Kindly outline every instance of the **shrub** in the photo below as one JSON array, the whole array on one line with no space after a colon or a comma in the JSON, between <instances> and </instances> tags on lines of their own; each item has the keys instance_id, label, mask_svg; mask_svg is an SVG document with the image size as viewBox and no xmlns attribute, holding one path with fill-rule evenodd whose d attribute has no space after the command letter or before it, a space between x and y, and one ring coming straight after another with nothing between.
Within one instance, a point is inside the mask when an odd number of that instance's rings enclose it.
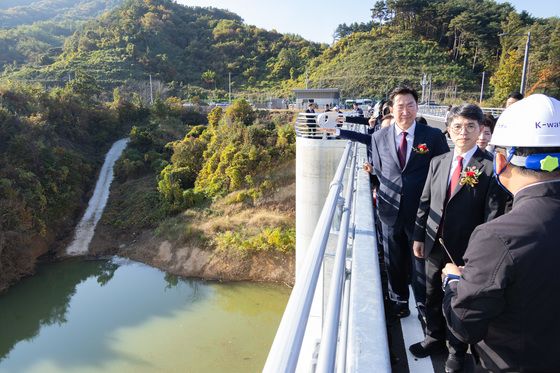
<instances>
[{"instance_id":1,"label":"shrub","mask_svg":"<svg viewBox=\"0 0 560 373\"><path fill-rule=\"evenodd\" d=\"M253 123L256 118L256 114L254 110L251 106L246 100L242 99L237 99L226 109L225 116L232 122L241 123L245 125L249 125Z\"/></svg>"},{"instance_id":2,"label":"shrub","mask_svg":"<svg viewBox=\"0 0 560 373\"><path fill-rule=\"evenodd\" d=\"M217 249L222 251L229 250L237 250L246 253L265 251L275 251L285 253L295 250L295 229L291 228L285 228L278 227L274 228L265 228L257 234L253 236L248 235L245 231L227 231L222 233L218 233L214 239Z\"/></svg>"}]
</instances>

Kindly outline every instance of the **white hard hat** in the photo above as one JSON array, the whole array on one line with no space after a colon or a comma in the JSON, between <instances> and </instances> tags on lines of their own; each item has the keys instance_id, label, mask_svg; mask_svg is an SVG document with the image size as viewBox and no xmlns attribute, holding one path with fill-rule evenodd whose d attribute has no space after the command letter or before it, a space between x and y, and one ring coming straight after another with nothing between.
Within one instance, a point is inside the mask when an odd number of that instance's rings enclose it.
<instances>
[{"instance_id":1,"label":"white hard hat","mask_svg":"<svg viewBox=\"0 0 560 373\"><path fill-rule=\"evenodd\" d=\"M541 94L533 94L509 106L500 116L496 124L490 143L493 145L507 147L560 147L560 101L548 96Z\"/></svg>"}]
</instances>

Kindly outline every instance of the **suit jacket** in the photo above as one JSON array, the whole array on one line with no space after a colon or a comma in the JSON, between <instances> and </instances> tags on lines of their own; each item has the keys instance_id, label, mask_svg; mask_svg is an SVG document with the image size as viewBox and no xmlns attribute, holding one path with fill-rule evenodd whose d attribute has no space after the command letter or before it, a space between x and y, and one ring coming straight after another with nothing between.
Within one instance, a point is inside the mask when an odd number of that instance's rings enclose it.
<instances>
[{"instance_id":1,"label":"suit jacket","mask_svg":"<svg viewBox=\"0 0 560 373\"><path fill-rule=\"evenodd\" d=\"M560 328L557 315L560 308L560 272L557 267L560 262L560 252L558 243L560 239L560 180L527 186L514 196L513 209L501 217L477 227L472 235L465 256L465 266L460 280L449 284L446 288L443 304L443 310L450 330L465 343L478 343L476 347L485 367L495 372L560 372L560 351L558 339Z\"/></svg>"},{"instance_id":2,"label":"suit jacket","mask_svg":"<svg viewBox=\"0 0 560 373\"><path fill-rule=\"evenodd\" d=\"M417 124L415 130L413 146L415 148L420 144L425 144L429 150L427 154L420 154L413 150L403 170L400 168L394 136L394 123L390 126L383 128L373 134L371 139L372 161L375 173L380 185L378 192L378 213L382 222L393 227L398 221L407 225L414 226L420 198L429 168L430 160L434 157L450 151L443 133L439 129Z\"/></svg>"},{"instance_id":3,"label":"suit jacket","mask_svg":"<svg viewBox=\"0 0 560 373\"><path fill-rule=\"evenodd\" d=\"M493 163L492 156L477 148L466 167L474 167L481 172L476 185L472 187L466 184L458 186L447 202L444 213L444 204L446 199L450 169L455 154L452 152L436 157L431 161L427 179L420 200L413 237L415 241L425 242L424 254L427 258L434 245L439 227L443 224L441 233L446 247L457 264L462 263L462 258L467 246L471 234L477 226L504 213L505 199L505 193L501 189L493 176Z\"/></svg>"}]
</instances>

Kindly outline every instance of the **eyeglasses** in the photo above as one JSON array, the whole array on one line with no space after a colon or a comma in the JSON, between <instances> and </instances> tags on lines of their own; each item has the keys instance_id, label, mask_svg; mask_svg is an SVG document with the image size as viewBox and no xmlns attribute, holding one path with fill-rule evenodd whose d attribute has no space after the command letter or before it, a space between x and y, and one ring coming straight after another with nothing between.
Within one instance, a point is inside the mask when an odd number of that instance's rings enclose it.
<instances>
[{"instance_id":1,"label":"eyeglasses","mask_svg":"<svg viewBox=\"0 0 560 373\"><path fill-rule=\"evenodd\" d=\"M462 129L464 128L467 133L472 133L476 130L478 126L474 124L469 124L462 126L464 125L459 124L455 124L450 126L451 131L455 134L460 134Z\"/></svg>"}]
</instances>

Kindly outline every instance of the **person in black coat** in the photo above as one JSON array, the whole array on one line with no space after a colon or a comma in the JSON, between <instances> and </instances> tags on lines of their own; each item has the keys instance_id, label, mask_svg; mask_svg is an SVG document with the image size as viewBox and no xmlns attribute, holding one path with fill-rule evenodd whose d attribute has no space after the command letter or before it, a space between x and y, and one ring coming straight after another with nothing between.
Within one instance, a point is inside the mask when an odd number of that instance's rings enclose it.
<instances>
[{"instance_id":1,"label":"person in black coat","mask_svg":"<svg viewBox=\"0 0 560 373\"><path fill-rule=\"evenodd\" d=\"M483 128L484 113L477 105L468 104L452 107L448 116L447 129L455 146L453 152L449 152L432 159L417 213L413 249L414 253L417 257L426 259L426 335L424 340L410 346L410 350L416 357L424 357L445 350L446 326L442 311L441 272L446 263L453 262L463 266L462 258L472 231L479 225L502 214L504 210L505 195L500 189L493 177L493 159L486 151L479 149L476 142ZM446 373L462 370L468 346L450 335L449 340L449 356L446 362ZM449 249L450 258L440 243L440 238Z\"/></svg>"},{"instance_id":2,"label":"person in black coat","mask_svg":"<svg viewBox=\"0 0 560 373\"><path fill-rule=\"evenodd\" d=\"M353 103L353 112L358 116L364 117L363 111L360 107L358 103Z\"/></svg>"},{"instance_id":3,"label":"person in black coat","mask_svg":"<svg viewBox=\"0 0 560 373\"><path fill-rule=\"evenodd\" d=\"M449 328L457 338L466 343L474 344L484 369L494 372L560 372L560 323L558 317L560 306L560 272L558 268L560 261L560 137L560 101L536 93L507 108L498 119L491 143L496 146L495 161L497 178L506 189L514 195L513 209L501 217L477 227L471 236L464 258L465 265L462 269L451 263L444 268L444 291L443 310Z\"/></svg>"}]
</instances>

